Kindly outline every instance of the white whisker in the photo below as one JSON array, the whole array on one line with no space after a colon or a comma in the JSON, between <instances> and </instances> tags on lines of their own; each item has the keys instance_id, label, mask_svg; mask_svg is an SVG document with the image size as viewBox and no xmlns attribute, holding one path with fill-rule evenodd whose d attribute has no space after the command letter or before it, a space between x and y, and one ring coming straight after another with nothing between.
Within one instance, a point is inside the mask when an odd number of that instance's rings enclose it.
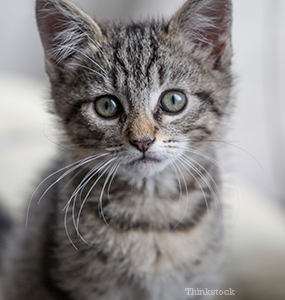
<instances>
[{"instance_id":1,"label":"white whisker","mask_svg":"<svg viewBox=\"0 0 285 300\"><path fill-rule=\"evenodd\" d=\"M78 177L80 173L82 173L87 166L86 166L80 170L78 172L77 171L73 177L72 175L72 177L66 184L62 189L62 191L66 189L68 186L69 185L72 183L75 178L77 178L77 175Z\"/></svg>"},{"instance_id":2,"label":"white whisker","mask_svg":"<svg viewBox=\"0 0 285 300\"><path fill-rule=\"evenodd\" d=\"M100 169L100 167L104 165L109 159L110 158L107 158L103 160L103 161L99 163L90 170L85 176L74 191L71 197L70 196L70 200L78 195L78 194L80 190L80 193L79 198L81 202L83 192L86 186L99 171L97 173L96 171Z\"/></svg>"},{"instance_id":3,"label":"white whisker","mask_svg":"<svg viewBox=\"0 0 285 300\"><path fill-rule=\"evenodd\" d=\"M117 168L115 170L109 183L108 189L107 193L109 201L111 202L110 195L110 191L111 185L118 170L121 164L121 163L122 162L118 163Z\"/></svg>"},{"instance_id":4,"label":"white whisker","mask_svg":"<svg viewBox=\"0 0 285 300\"><path fill-rule=\"evenodd\" d=\"M242 199L245 199L245 197L242 189L238 182L232 174L221 165L218 161L211 157L206 153L202 151L188 147L181 147L179 148L183 150L186 152L194 154L199 156L214 164L216 166L225 174L231 178L231 182L233 183L234 188L236 192L238 204L238 210L239 212L240 203L241 199L240 198L240 192L241 194ZM238 211L237 213L236 219L238 215L238 213ZM189 142L190 142L189 138L188 141ZM186 141L186 139L183 140Z\"/></svg>"},{"instance_id":5,"label":"white whisker","mask_svg":"<svg viewBox=\"0 0 285 300\"><path fill-rule=\"evenodd\" d=\"M219 206L219 202L215 192L205 176L201 173L199 169L198 169L191 163L184 158L179 159L185 168L184 164L185 164L191 168L206 184L211 193L211 195L214 199L214 200L216 207L217 210L220 211ZM207 199L208 198L204 197L206 203L207 209L207 210L209 209ZM199 187L202 190L204 195L204 190L199 182ZM195 176L196 179L195 179L198 184L199 181L198 180ZM189 170L190 169L186 168L185 169L189 172Z\"/></svg>"},{"instance_id":6,"label":"white whisker","mask_svg":"<svg viewBox=\"0 0 285 300\"><path fill-rule=\"evenodd\" d=\"M247 154L254 159L261 169L263 172L264 170L261 164L253 154L252 154L248 151L236 145L234 145L230 142L224 141L219 141L227 145L231 146L240 150Z\"/></svg>"},{"instance_id":7,"label":"white whisker","mask_svg":"<svg viewBox=\"0 0 285 300\"><path fill-rule=\"evenodd\" d=\"M66 234L70 242L75 249L78 250L78 248L77 248L72 240L68 231L67 222L67 216L70 204L70 203L69 201L65 209L64 220L64 225Z\"/></svg>"},{"instance_id":8,"label":"white whisker","mask_svg":"<svg viewBox=\"0 0 285 300\"><path fill-rule=\"evenodd\" d=\"M68 203L72 202L72 198L73 199L73 203L72 214L73 223L76 229L75 212L75 206L77 197L79 192L80 192L79 198L81 202L81 200L83 191L84 190L86 186L98 172L96 172L98 169L108 161L108 158L107 158L101 162L91 169L85 176L81 181L72 194L68 201Z\"/></svg>"},{"instance_id":9,"label":"white whisker","mask_svg":"<svg viewBox=\"0 0 285 300\"><path fill-rule=\"evenodd\" d=\"M174 226L173 230L181 223L185 216L188 208L189 200L188 193L188 189L186 181L184 176L181 170L177 164L175 163L177 162L173 162L173 163L176 167L178 171L179 171L184 182L184 184L186 192L186 204L183 215L182 216L178 223Z\"/></svg>"},{"instance_id":10,"label":"white whisker","mask_svg":"<svg viewBox=\"0 0 285 300\"><path fill-rule=\"evenodd\" d=\"M69 204L73 198L72 214L72 218L74 227L76 231L78 237L79 237L87 244L91 246L82 236L79 232L78 228L78 224L75 219L75 208L77 196L80 190L80 202L83 190L89 182L93 179L95 175L99 173L101 168L104 168L108 159L107 159L105 160L91 169L81 182L72 195L69 200ZM81 208L83 208L82 203L81 201ZM86 181L86 182L83 181L87 180ZM84 184L81 183L85 182L84 183ZM79 213L78 216L79 218Z\"/></svg>"},{"instance_id":11,"label":"white whisker","mask_svg":"<svg viewBox=\"0 0 285 300\"><path fill-rule=\"evenodd\" d=\"M99 215L101 212L101 215L103 219L107 226L109 226L109 225L106 219L105 218L103 208L103 202L102 204L103 195L105 188L109 180L117 166L118 165L113 165L113 166L109 172L106 178L103 186L101 192L98 204Z\"/></svg>"},{"instance_id":12,"label":"white whisker","mask_svg":"<svg viewBox=\"0 0 285 300\"><path fill-rule=\"evenodd\" d=\"M66 176L75 170L79 167L96 159L103 156L108 155L106 154L102 154L97 156L96 156L93 158L87 160L85 159L77 165L73 167L67 171L62 175L54 182L47 188L38 201L38 205L39 204L48 191L56 184Z\"/></svg>"},{"instance_id":13,"label":"white whisker","mask_svg":"<svg viewBox=\"0 0 285 300\"><path fill-rule=\"evenodd\" d=\"M213 178L211 174L199 163L195 160L188 156L184 154L182 154L183 157L189 160L190 160L201 168L210 178L210 179L213 183L221 199L221 193L219 188L216 182Z\"/></svg>"},{"instance_id":14,"label":"white whisker","mask_svg":"<svg viewBox=\"0 0 285 300\"><path fill-rule=\"evenodd\" d=\"M213 199L214 199L215 204L218 211L220 214L220 210L219 199L214 189L204 174L192 163L188 161L188 157L186 156L185 155L183 159L185 164L189 166L192 170L196 172L201 179L206 183L207 187L209 190ZM206 173L210 176L216 188L218 189L216 182L214 180L207 170L201 166ZM194 161L195 163L195 160L191 160Z\"/></svg>"},{"instance_id":15,"label":"white whisker","mask_svg":"<svg viewBox=\"0 0 285 300\"><path fill-rule=\"evenodd\" d=\"M99 175L97 179L94 183L89 190L82 203L78 213L76 225L76 228L75 228L78 235L85 243L89 244L81 235L79 231L79 222L82 211L85 204L90 194L98 182L109 168L111 163L117 158L113 158L110 160L98 170L95 172L98 173L104 169L105 167L105 170Z\"/></svg>"},{"instance_id":16,"label":"white whisker","mask_svg":"<svg viewBox=\"0 0 285 300\"><path fill-rule=\"evenodd\" d=\"M190 170L191 169L187 168L184 164L184 161L180 158L178 158L178 159L187 172L189 173L196 182L198 185L203 195L205 202L205 203L207 207L207 212L209 208L208 205L207 197L206 196L204 190L201 185L197 178L196 177Z\"/></svg>"},{"instance_id":17,"label":"white whisker","mask_svg":"<svg viewBox=\"0 0 285 300\"><path fill-rule=\"evenodd\" d=\"M54 172L48 176L43 180L40 183L36 188L32 194L29 201L26 216L26 227L28 224L28 220L31 203L36 193L43 184L49 179L55 175L67 169L70 169L67 171L57 180L47 189L46 190L38 202L39 203L50 188L60 181L60 180L73 171L79 167L87 163L100 157L108 155L108 153L104 153L99 155L98 154L90 156L86 158L82 159L70 164L69 165L58 170Z\"/></svg>"},{"instance_id":18,"label":"white whisker","mask_svg":"<svg viewBox=\"0 0 285 300\"><path fill-rule=\"evenodd\" d=\"M238 186L238 188L242 194L242 195L244 199L244 195L242 190L239 184L236 179L232 176L232 174L228 171L216 160L206 154L205 152L199 151L195 149L187 147L181 147L181 149L186 150L184 151L189 152L197 155L201 157L202 157L215 165L224 173L230 176L234 183L234 184L237 194L239 201L239 193L237 189Z\"/></svg>"},{"instance_id":19,"label":"white whisker","mask_svg":"<svg viewBox=\"0 0 285 300\"><path fill-rule=\"evenodd\" d=\"M171 166L176 176L178 182L180 194L179 201L179 206L180 206L182 198L182 190L180 178L178 174L177 170L174 164L172 163L171 162Z\"/></svg>"}]
</instances>

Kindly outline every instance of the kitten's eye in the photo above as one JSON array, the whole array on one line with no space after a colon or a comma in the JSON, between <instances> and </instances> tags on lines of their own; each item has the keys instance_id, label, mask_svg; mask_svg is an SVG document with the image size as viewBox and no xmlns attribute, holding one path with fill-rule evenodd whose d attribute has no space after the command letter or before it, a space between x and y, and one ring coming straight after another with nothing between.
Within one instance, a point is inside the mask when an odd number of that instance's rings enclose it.
<instances>
[{"instance_id":1,"label":"kitten's eye","mask_svg":"<svg viewBox=\"0 0 285 300\"><path fill-rule=\"evenodd\" d=\"M163 95L163 96L160 103L160 108L164 111L170 113L177 113L181 111L185 106L187 102L187 98L185 94L183 92L177 91L170 91Z\"/></svg>"},{"instance_id":2,"label":"kitten's eye","mask_svg":"<svg viewBox=\"0 0 285 300\"><path fill-rule=\"evenodd\" d=\"M121 105L119 101L116 97L112 96L104 96L96 100L94 107L95 105L95 109L98 114L99 115L104 118L113 118L117 116L119 112Z\"/></svg>"}]
</instances>

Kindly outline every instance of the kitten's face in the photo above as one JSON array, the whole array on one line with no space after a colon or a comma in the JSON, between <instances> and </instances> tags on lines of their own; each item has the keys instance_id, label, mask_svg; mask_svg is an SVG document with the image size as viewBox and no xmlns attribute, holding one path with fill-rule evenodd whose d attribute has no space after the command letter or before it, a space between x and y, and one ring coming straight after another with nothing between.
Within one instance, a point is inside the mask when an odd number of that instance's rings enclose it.
<instances>
[{"instance_id":1,"label":"kitten's face","mask_svg":"<svg viewBox=\"0 0 285 300\"><path fill-rule=\"evenodd\" d=\"M185 42L186 33L177 36L177 29L170 29L181 23L176 20L183 11L179 11L170 24L158 23L147 23L118 26L99 26L76 9L75 14L78 19L76 24L72 23L69 28L65 25L54 27L58 32L53 33L42 20L38 21L43 35L53 34L54 41L46 53L52 57L47 59L47 69L51 79L53 96L57 113L61 118L72 144L76 145L81 156L105 153L127 172L134 175L139 174L143 177L152 176L178 160L187 151L187 147L200 145L203 140L213 139L218 135L221 119L225 112L229 96L230 76L228 71L229 59L225 59L220 52L216 55L215 50L210 50L204 45L197 46L194 42ZM72 27L74 37L62 38L64 31L70 31ZM54 9L62 15L64 10L58 6L50 4ZM73 14L75 7L68 7L68 13ZM224 42L221 51L228 47ZM58 18L52 18L54 22L58 22ZM229 3L225 0L220 3ZM50 3L54 1L43 1Z\"/></svg>"}]
</instances>

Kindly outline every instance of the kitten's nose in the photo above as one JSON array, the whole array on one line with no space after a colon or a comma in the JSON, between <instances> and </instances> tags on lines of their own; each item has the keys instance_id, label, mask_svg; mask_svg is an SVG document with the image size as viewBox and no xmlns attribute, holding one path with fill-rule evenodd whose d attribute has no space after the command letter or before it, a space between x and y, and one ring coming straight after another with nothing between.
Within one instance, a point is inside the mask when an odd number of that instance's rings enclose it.
<instances>
[{"instance_id":1,"label":"kitten's nose","mask_svg":"<svg viewBox=\"0 0 285 300\"><path fill-rule=\"evenodd\" d=\"M130 144L137 148L137 149L143 153L145 153L152 144L154 143L155 139L155 137L153 140L149 139L143 140L142 141L136 140L130 141Z\"/></svg>"}]
</instances>

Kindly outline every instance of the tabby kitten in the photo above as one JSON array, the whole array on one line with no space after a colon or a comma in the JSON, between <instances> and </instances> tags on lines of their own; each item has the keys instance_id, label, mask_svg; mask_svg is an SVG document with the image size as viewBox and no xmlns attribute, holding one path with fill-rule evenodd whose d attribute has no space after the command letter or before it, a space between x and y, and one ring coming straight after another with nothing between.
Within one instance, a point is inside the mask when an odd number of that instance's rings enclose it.
<instances>
[{"instance_id":1,"label":"tabby kitten","mask_svg":"<svg viewBox=\"0 0 285 300\"><path fill-rule=\"evenodd\" d=\"M224 236L220 187L219 166L216 160L216 150L213 141L221 137L230 108L231 66L231 0L188 0L169 22L156 20L125 24L97 23L68 0L36 0L36 17L46 57L46 70L50 80L53 109L63 129L62 148L58 159L50 169L30 201L28 226L20 225L6 253L6 266L3 299L49 300L54 299L85 300L159 300L184 300L190 298L185 292L186 288L215 289L220 281L220 269L223 259ZM202 295L191 299L204 299Z\"/></svg>"}]
</instances>

